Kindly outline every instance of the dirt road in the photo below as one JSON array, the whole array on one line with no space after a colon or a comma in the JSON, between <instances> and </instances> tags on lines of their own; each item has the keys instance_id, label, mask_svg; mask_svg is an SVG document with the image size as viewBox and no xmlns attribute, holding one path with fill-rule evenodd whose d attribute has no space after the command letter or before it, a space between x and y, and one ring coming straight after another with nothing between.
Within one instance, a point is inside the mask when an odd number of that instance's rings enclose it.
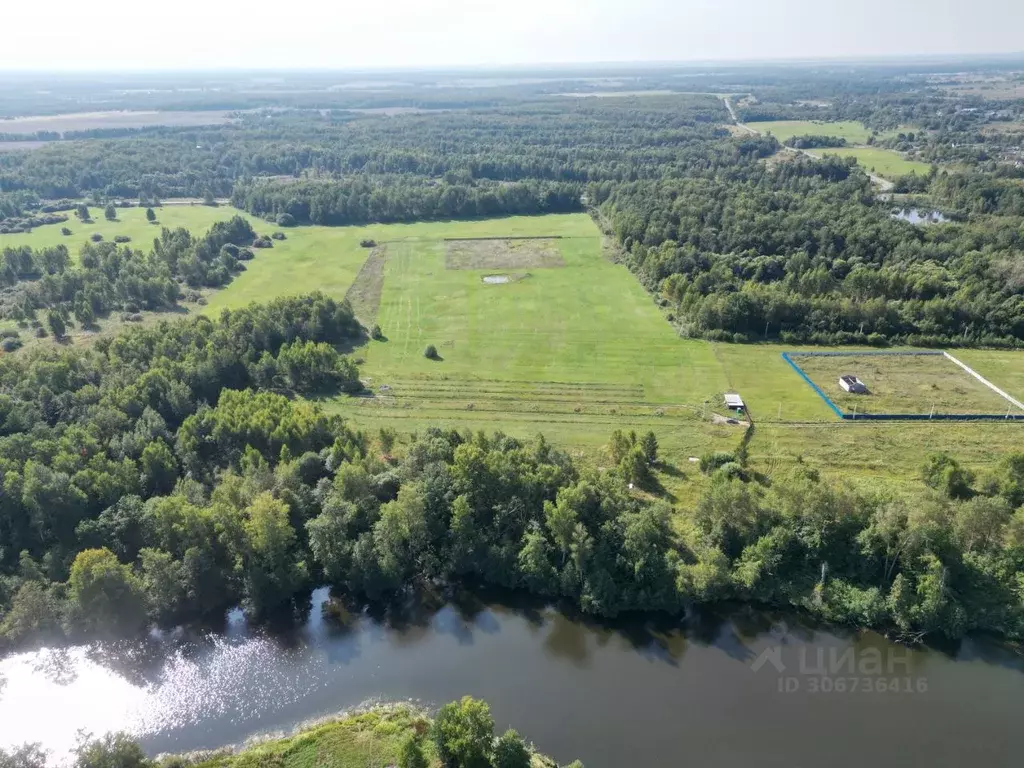
<instances>
[{"instance_id":1,"label":"dirt road","mask_svg":"<svg viewBox=\"0 0 1024 768\"><path fill-rule=\"evenodd\" d=\"M740 122L728 95L722 98L733 122L740 129L754 135L760 135L760 131ZM890 192L894 187L893 182L885 179L862 168L871 180L879 187L882 192ZM817 157L812 153L807 151L786 146L782 149L796 153L802 153L812 157Z\"/></svg>"}]
</instances>

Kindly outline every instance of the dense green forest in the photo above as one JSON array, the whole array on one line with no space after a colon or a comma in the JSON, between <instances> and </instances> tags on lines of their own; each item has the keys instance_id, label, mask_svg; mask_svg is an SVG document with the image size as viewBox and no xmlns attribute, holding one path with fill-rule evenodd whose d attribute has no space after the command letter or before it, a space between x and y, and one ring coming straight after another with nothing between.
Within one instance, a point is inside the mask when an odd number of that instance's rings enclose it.
<instances>
[{"instance_id":1,"label":"dense green forest","mask_svg":"<svg viewBox=\"0 0 1024 768\"><path fill-rule=\"evenodd\" d=\"M422 586L470 579L568 601L587 612L605 616L636 610L679 612L692 603L738 598L801 608L832 621L887 627L909 636L935 632L956 637L976 628L1024 637L1024 608L1018 576L1024 556L1024 456L1009 455L993 475L975 479L948 456L935 456L921 477L932 490L917 504L861 493L802 472L772 481L747 471L743 453L706 456L701 467L712 477L708 492L686 516L693 524L682 536L671 528L669 504L645 502L627 491L627 482L645 484L657 441L618 433L611 440L619 468L602 474L579 464L545 441L430 429L396 445L394 434L366 435L298 395L359 388L356 365L335 350L363 333L347 305L310 295L200 319L131 330L90 350L54 349L0 358L0 542L0 634L8 644L62 636L81 638L140 632L150 621L166 626L242 604L256 617L279 613L313 585L328 582L358 600L385 602L410 597Z\"/></svg>"}]
</instances>

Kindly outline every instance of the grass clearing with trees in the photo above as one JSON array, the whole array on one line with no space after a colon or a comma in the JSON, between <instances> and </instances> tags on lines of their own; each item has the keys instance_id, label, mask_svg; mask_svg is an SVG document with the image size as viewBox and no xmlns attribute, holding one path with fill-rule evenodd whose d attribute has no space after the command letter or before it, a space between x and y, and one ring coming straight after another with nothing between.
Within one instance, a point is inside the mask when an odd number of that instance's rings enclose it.
<instances>
[{"instance_id":1,"label":"grass clearing with trees","mask_svg":"<svg viewBox=\"0 0 1024 768\"><path fill-rule=\"evenodd\" d=\"M925 176L930 170L929 164L904 158L901 154L892 150L869 146L865 146L873 134L880 139L888 138L904 130L914 130L908 126L903 126L899 129L876 134L859 121L821 121L785 120L748 123L749 127L763 134L771 133L781 144L796 137L809 136L822 136L844 139L848 146L832 148L815 148L807 151L816 156L821 157L827 154L833 154L843 157L854 157L863 169L884 177L893 178L914 173Z\"/></svg>"},{"instance_id":2,"label":"grass clearing with trees","mask_svg":"<svg viewBox=\"0 0 1024 768\"><path fill-rule=\"evenodd\" d=\"M890 179L910 174L925 175L930 171L930 164L918 161L908 160L895 151L871 147L844 147L840 148L818 149L810 151L817 156L833 154L843 157L852 157L856 159L859 165L868 171Z\"/></svg>"},{"instance_id":3,"label":"grass clearing with trees","mask_svg":"<svg viewBox=\"0 0 1024 768\"><path fill-rule=\"evenodd\" d=\"M762 133L769 133L782 143L793 137L810 135L821 136L827 136L844 139L850 144L866 144L873 132L862 123L857 121L819 121L797 120L752 122L749 126Z\"/></svg>"},{"instance_id":4,"label":"grass clearing with trees","mask_svg":"<svg viewBox=\"0 0 1024 768\"><path fill-rule=\"evenodd\" d=\"M260 234L277 229L274 225L267 223L229 206L179 205L172 204L153 208L156 218L156 224L148 223L145 207L116 208L117 220L109 221L104 216L104 206L87 205L91 218L90 224L81 222L73 210L61 212L68 216L67 222L37 227L30 232L0 234L0 250L25 245L36 249L66 245L72 259L77 260L81 246L87 243L94 233L101 234L104 241L113 241L117 235L131 238L127 245L145 252L151 251L153 239L159 236L162 226L172 229L183 227L198 236L207 231L215 222L228 220L237 215L244 216ZM67 237L60 232L65 226L73 233Z\"/></svg>"}]
</instances>

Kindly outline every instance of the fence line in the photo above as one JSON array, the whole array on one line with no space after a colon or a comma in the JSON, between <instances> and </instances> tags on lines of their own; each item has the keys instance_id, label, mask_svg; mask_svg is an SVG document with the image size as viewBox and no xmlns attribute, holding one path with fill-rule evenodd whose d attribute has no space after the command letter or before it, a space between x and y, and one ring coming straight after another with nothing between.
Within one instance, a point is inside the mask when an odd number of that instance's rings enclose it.
<instances>
[{"instance_id":1,"label":"fence line","mask_svg":"<svg viewBox=\"0 0 1024 768\"><path fill-rule=\"evenodd\" d=\"M790 356L824 357L885 355L894 356L944 356L970 374L1012 404L1024 411L1024 404L1004 392L965 364L945 351L883 351L843 352L823 351L821 352L783 352L782 357L793 369L818 395L841 420L846 421L1011 421L1019 422L1024 420L1024 413L988 414L866 414L846 413L834 403L831 399L802 369Z\"/></svg>"},{"instance_id":2,"label":"fence line","mask_svg":"<svg viewBox=\"0 0 1024 768\"><path fill-rule=\"evenodd\" d=\"M810 379L807 375L791 358L789 352L783 352L782 357L797 373L823 400L832 410L841 419L845 417L844 413L824 392L821 388Z\"/></svg>"},{"instance_id":3,"label":"fence line","mask_svg":"<svg viewBox=\"0 0 1024 768\"><path fill-rule=\"evenodd\" d=\"M972 376L1015 406L1024 411L1024 405L1019 401L1008 394L983 377L964 363L947 352L943 352L945 357L960 367Z\"/></svg>"}]
</instances>

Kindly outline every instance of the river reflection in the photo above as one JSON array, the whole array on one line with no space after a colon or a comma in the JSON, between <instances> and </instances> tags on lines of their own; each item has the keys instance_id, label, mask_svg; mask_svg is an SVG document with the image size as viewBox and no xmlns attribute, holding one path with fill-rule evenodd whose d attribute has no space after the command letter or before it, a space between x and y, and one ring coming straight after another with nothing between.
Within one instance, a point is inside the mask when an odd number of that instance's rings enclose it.
<instances>
[{"instance_id":1,"label":"river reflection","mask_svg":"<svg viewBox=\"0 0 1024 768\"><path fill-rule=\"evenodd\" d=\"M78 731L128 730L152 753L190 750L239 743L257 734L290 730L301 722L378 699L413 699L431 707L467 693L490 701L499 731L513 725L561 761L580 757L590 768L644 764L720 766L883 765L1017 765L1024 741L1015 719L1024 703L1022 659L993 646L969 640L950 653L897 648L875 633L836 634L786 618L748 609L697 615L685 622L651 619L601 623L545 608L465 599L442 605L437 610L383 617L357 613L337 619L323 616L326 589L314 593L307 622L270 631L250 628L241 613L232 613L219 633L159 632L143 643L39 651L0 660L0 746L38 740L59 759L74 745ZM896 666L871 679L886 681L886 690L849 689L862 661L877 658ZM808 660L837 668L824 676L802 669ZM906 691L887 681L896 677L910 681Z\"/></svg>"}]
</instances>

